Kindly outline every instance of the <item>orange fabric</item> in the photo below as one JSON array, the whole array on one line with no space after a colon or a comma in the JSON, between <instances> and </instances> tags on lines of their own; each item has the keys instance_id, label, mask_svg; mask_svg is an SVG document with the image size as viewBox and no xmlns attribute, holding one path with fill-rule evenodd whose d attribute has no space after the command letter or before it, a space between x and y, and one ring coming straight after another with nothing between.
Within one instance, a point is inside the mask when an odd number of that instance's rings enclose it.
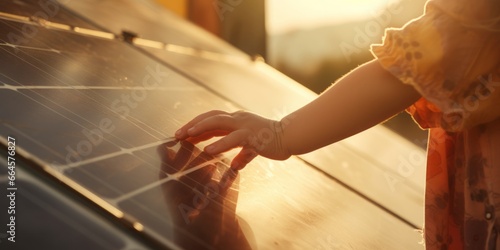
<instances>
[{"instance_id":1,"label":"orange fabric","mask_svg":"<svg viewBox=\"0 0 500 250\"><path fill-rule=\"evenodd\" d=\"M424 236L427 249L500 249L500 238L498 234L500 227L500 18L500 1L492 0L480 0L472 2L464 0L431 0L427 2L425 15L398 29L387 29L383 44L371 46L373 53L384 67L404 83L414 86L422 95L421 99L411 106L407 110L421 127L430 130L428 153L425 204Z\"/></svg>"}]
</instances>

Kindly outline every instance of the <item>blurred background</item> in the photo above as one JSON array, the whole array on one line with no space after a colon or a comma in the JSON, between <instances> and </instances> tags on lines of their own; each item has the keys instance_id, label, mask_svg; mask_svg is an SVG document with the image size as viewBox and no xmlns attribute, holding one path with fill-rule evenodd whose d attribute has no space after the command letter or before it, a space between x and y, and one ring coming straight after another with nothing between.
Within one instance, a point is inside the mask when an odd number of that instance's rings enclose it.
<instances>
[{"instance_id":1,"label":"blurred background","mask_svg":"<svg viewBox=\"0 0 500 250\"><path fill-rule=\"evenodd\" d=\"M410 20L423 14L425 0L259 0L156 0L166 8L216 35L252 56L265 59L267 63L318 94L322 92L337 79L363 63L373 59L370 50L370 44L381 43L385 27L400 27ZM424 149L426 146L427 132L419 129L405 112L388 121L383 124Z\"/></svg>"}]
</instances>

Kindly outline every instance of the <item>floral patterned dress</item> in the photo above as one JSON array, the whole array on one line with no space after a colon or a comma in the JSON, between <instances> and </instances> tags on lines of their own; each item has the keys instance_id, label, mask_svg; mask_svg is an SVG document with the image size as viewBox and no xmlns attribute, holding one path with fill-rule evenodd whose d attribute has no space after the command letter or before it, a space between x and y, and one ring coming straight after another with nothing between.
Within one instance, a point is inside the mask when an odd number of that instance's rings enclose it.
<instances>
[{"instance_id":1,"label":"floral patterned dress","mask_svg":"<svg viewBox=\"0 0 500 250\"><path fill-rule=\"evenodd\" d=\"M429 129L428 157L426 179L424 236L427 249L500 249L500 36L500 0L495 0L428 0L425 15L410 22L401 29L387 29L383 44L372 46L372 51L382 65L404 83L412 85L422 94L422 98L407 109L417 123L423 128Z\"/></svg>"}]
</instances>

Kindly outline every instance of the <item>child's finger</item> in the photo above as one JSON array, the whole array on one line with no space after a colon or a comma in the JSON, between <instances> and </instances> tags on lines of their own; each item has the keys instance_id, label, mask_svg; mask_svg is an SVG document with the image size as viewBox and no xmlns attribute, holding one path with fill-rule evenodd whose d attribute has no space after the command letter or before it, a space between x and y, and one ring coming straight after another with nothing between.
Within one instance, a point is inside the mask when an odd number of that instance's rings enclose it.
<instances>
[{"instance_id":1,"label":"child's finger","mask_svg":"<svg viewBox=\"0 0 500 250\"><path fill-rule=\"evenodd\" d=\"M187 138L186 140L192 143L192 144L196 144L202 141L205 141L210 139L214 137L226 136L227 135L231 132L230 131L222 130L214 130L216 131L211 131L207 133L202 134L198 136L194 137Z\"/></svg>"},{"instance_id":2,"label":"child's finger","mask_svg":"<svg viewBox=\"0 0 500 250\"><path fill-rule=\"evenodd\" d=\"M217 130L222 130L231 132L237 130L238 128L236 120L232 116L225 114L221 114L217 115L214 115L204 119L195 124L187 130L188 137L195 137L205 133Z\"/></svg>"},{"instance_id":3,"label":"child's finger","mask_svg":"<svg viewBox=\"0 0 500 250\"><path fill-rule=\"evenodd\" d=\"M237 130L233 132L224 137L217 141L207 146L204 150L206 153L214 155L228 151L234 148L245 146L247 144L247 140L249 135L248 131L242 130Z\"/></svg>"},{"instance_id":4,"label":"child's finger","mask_svg":"<svg viewBox=\"0 0 500 250\"><path fill-rule=\"evenodd\" d=\"M219 115L228 114L227 112L219 110L212 110L197 116L187 123L177 130L175 134L176 139L182 140L187 138L188 137L187 130L192 127L196 124L205 119L212 116Z\"/></svg>"}]
</instances>

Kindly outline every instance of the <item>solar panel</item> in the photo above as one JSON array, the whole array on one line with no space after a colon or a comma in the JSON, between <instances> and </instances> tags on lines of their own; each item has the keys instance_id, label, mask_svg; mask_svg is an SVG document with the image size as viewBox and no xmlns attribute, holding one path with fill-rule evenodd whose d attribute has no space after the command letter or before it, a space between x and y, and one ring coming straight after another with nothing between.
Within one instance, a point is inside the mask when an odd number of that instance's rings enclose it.
<instances>
[{"instance_id":1,"label":"solar panel","mask_svg":"<svg viewBox=\"0 0 500 250\"><path fill-rule=\"evenodd\" d=\"M267 98L272 96L286 104L285 108L274 107L266 114L271 115L293 109L313 96L298 85L287 86L283 83L268 86L269 91L257 100L258 90L280 75L261 62L254 62L240 52L211 37L206 41L201 38L209 36L168 14L164 18L172 23L160 22L153 25L176 30L178 35L144 37L152 40L133 39L125 43L118 33L118 20L128 20L128 28L139 30L155 20L134 12L133 6L141 6L131 0L112 5L106 0L107 8L97 9L94 13L108 13L104 16L95 16L89 11L96 1L72 1L69 5L80 10L68 10L62 5L52 21L67 25L54 25L22 17L42 8L30 2L11 1L0 16L0 101L0 135L5 146L9 137L15 137L19 158L27 162L19 166L22 171L40 170L33 177L46 176L58 181L58 187L45 192L47 196L67 189L95 205L94 213L104 213L126 231L112 236L123 240L110 248L124 248L143 243L150 247L197 249L254 249L259 248L308 249L349 248L418 249L418 236L410 225L331 176L295 157L282 163L259 158L239 174L228 170L228 160L235 152L210 157L192 143L175 141L170 137L178 127L199 113L212 109L233 111L243 107L257 111L266 110L266 103L277 103ZM18 45L8 37L24 36L27 29L36 30L36 34ZM110 10L110 5L130 13L125 18ZM19 193L34 189L29 177ZM142 12L160 15L149 8L143 7ZM52 208L58 207L57 202L47 198L45 202L53 202ZM99 216L88 219L98 225ZM243 78L237 86L233 81L239 76ZM141 243L131 243L125 235ZM94 247L106 249L109 244ZM42 240L33 238L33 245ZM92 16L81 17L82 12Z\"/></svg>"},{"instance_id":2,"label":"solar panel","mask_svg":"<svg viewBox=\"0 0 500 250\"><path fill-rule=\"evenodd\" d=\"M144 17L124 6L136 6L137 2L121 1L118 8L104 8L113 5L113 1L100 1L102 8L97 11L90 11L89 6L81 1L67 3L72 10L89 19L94 20L105 29L119 32L121 28L135 27L145 38L154 37L163 41L163 46L146 46L140 41L133 41L137 46L151 56L191 78L199 84L238 105L246 109L277 119L311 101L316 96L291 80L284 77L259 60L253 61L227 52L215 55L206 52L212 52L211 47L196 44L197 50L188 51L172 49L168 46L180 41L193 41L183 45L190 46L200 40L199 32L171 20L176 18L169 13L157 8L152 4L140 5L141 12L153 12ZM385 207L414 227L422 227L423 216L422 211L425 169L425 151L381 126L376 126L368 132L357 135L350 139L300 157L373 200ZM140 26L141 21L135 22L133 18L122 20L124 16L131 16L143 20L152 16L156 18L154 25ZM122 15L113 15L113 11L126 14ZM255 102L255 96L259 96L259 101ZM177 32L181 26L183 33ZM381 141L385 142L380 146ZM204 36L203 41L207 40Z\"/></svg>"}]
</instances>

